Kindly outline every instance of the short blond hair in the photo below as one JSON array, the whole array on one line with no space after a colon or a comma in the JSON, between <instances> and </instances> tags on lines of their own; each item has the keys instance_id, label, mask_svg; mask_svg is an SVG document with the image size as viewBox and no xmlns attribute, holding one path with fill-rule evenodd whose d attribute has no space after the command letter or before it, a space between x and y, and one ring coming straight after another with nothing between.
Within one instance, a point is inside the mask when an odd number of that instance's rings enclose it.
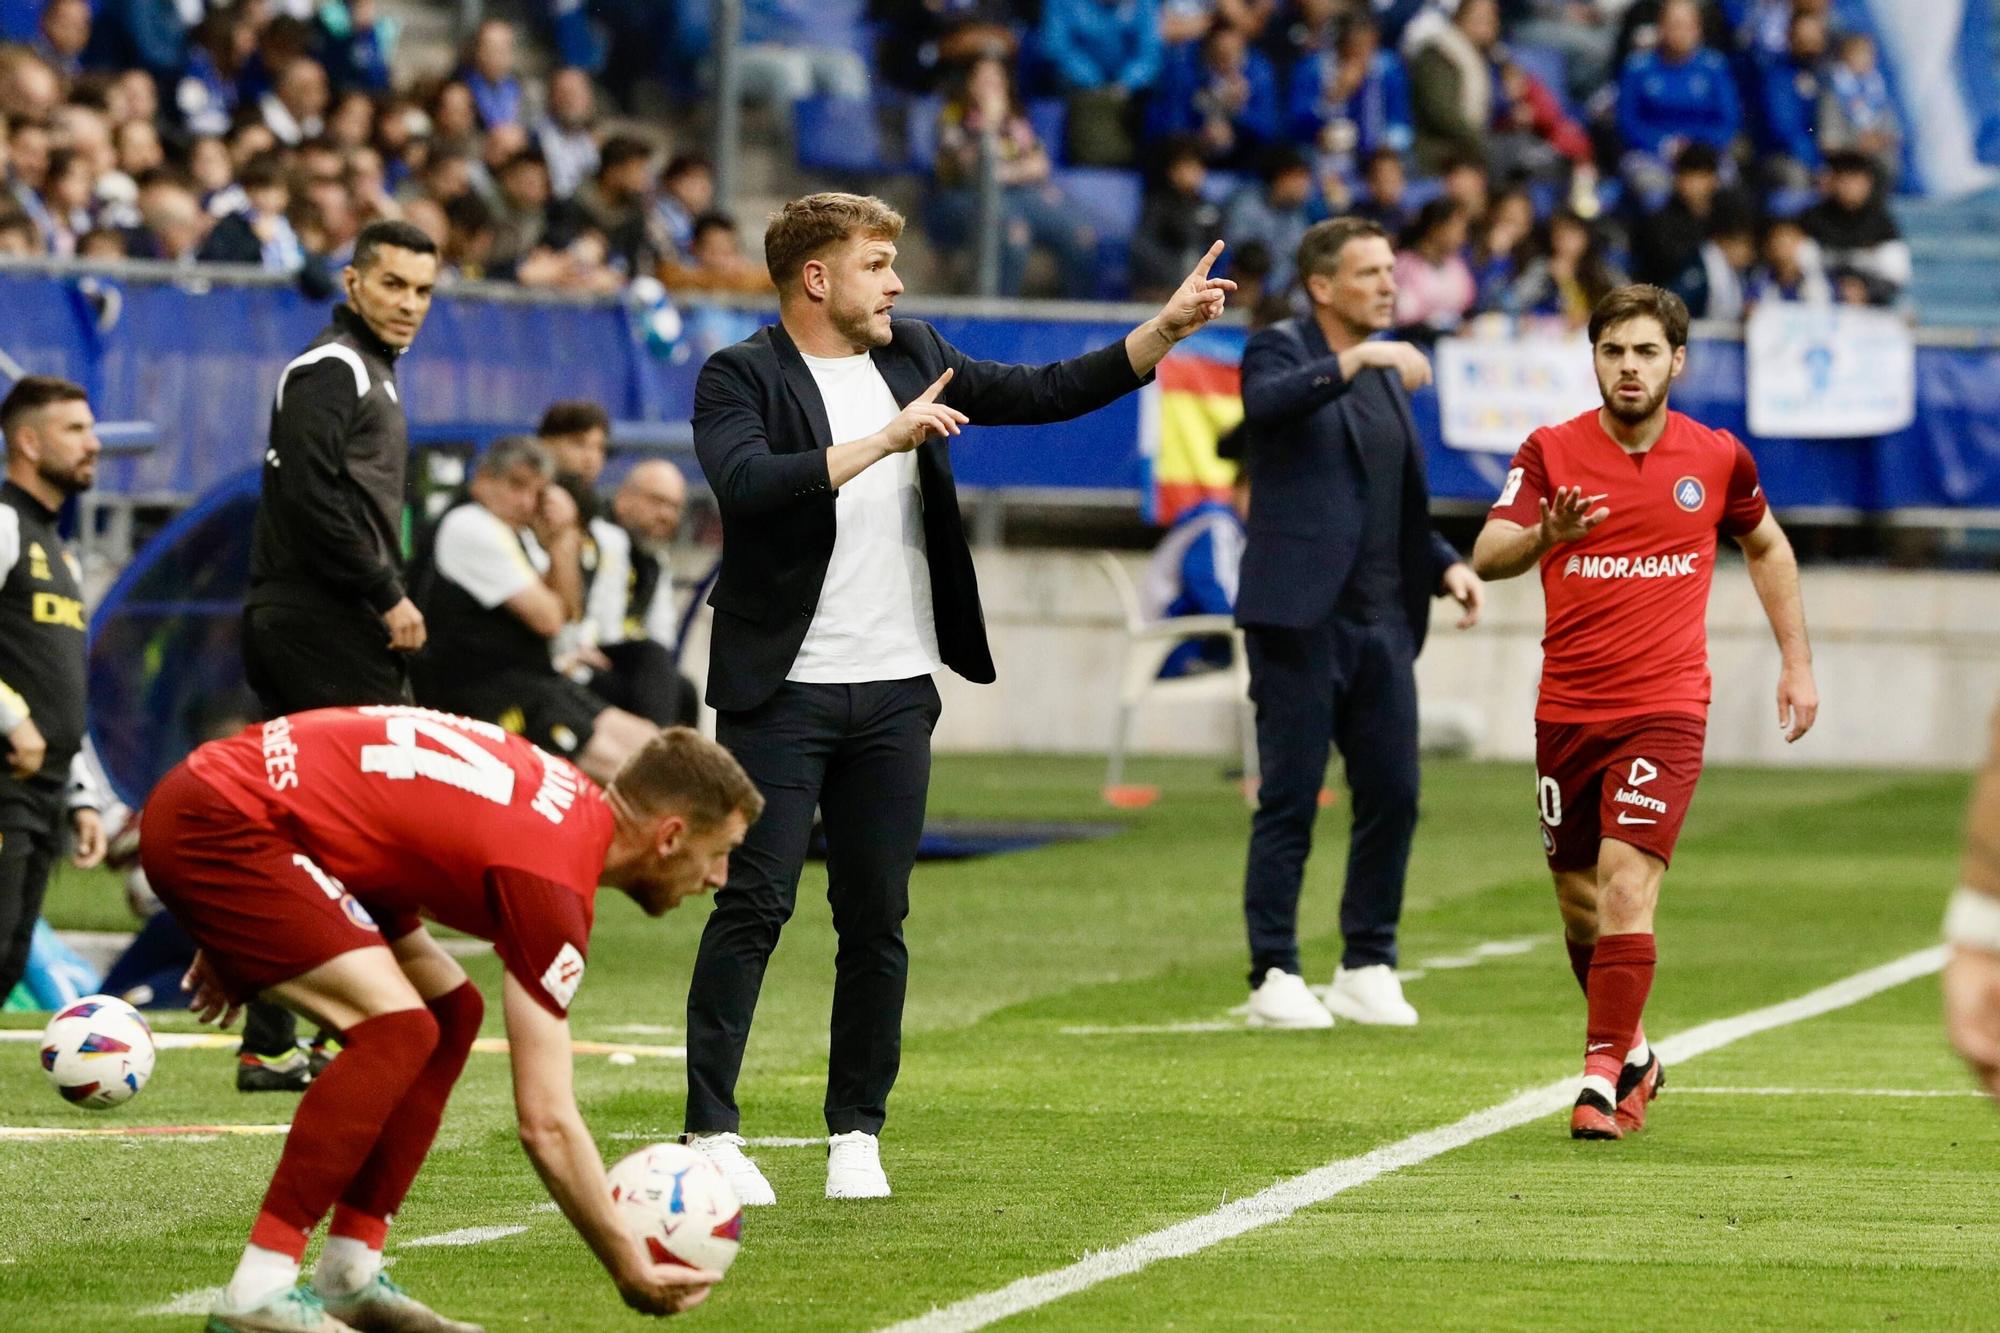
<instances>
[{"instance_id":1,"label":"short blond hair","mask_svg":"<svg viewBox=\"0 0 2000 1333\"><path fill-rule=\"evenodd\" d=\"M769 275L782 293L791 289L799 280L803 264L856 235L893 242L899 238L906 223L902 215L879 198L839 192L822 192L793 199L770 216L764 240L765 256Z\"/></svg>"},{"instance_id":2,"label":"short blond hair","mask_svg":"<svg viewBox=\"0 0 2000 1333\"><path fill-rule=\"evenodd\" d=\"M764 798L740 764L724 747L686 726L665 728L626 761L610 784L610 791L624 800L641 819L679 812L685 814L694 828L710 828L735 812L742 812L747 822L755 822L764 808Z\"/></svg>"}]
</instances>

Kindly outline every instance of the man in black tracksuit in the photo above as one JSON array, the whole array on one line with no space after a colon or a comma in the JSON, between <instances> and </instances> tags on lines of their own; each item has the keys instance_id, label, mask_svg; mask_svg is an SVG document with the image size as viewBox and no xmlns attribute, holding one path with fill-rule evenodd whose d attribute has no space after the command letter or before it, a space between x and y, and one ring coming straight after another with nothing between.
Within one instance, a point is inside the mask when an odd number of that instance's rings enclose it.
<instances>
[{"instance_id":1,"label":"man in black tracksuit","mask_svg":"<svg viewBox=\"0 0 2000 1333\"><path fill-rule=\"evenodd\" d=\"M86 632L78 564L57 531L62 504L91 485L100 448L85 391L73 383L41 375L22 378L0 404L0 432L6 440L6 482L0 486L0 728L7 740L6 771L0 775L0 1001L21 981L67 809L75 834L74 862L85 869L101 861L105 846L94 787L81 761L86 711Z\"/></svg>"},{"instance_id":2,"label":"man in black tracksuit","mask_svg":"<svg viewBox=\"0 0 2000 1333\"><path fill-rule=\"evenodd\" d=\"M438 270L437 246L408 222L381 222L363 229L342 279L347 299L313 343L283 369L277 385L255 530L243 633L246 675L266 718L320 707L410 703L407 659L425 643L425 620L404 589L402 537L408 430L395 380L395 363L414 339L428 311ZM238 1087L248 1091L302 1089L313 1071L296 1047L294 1018L275 1004L250 1005L238 1065Z\"/></svg>"}]
</instances>

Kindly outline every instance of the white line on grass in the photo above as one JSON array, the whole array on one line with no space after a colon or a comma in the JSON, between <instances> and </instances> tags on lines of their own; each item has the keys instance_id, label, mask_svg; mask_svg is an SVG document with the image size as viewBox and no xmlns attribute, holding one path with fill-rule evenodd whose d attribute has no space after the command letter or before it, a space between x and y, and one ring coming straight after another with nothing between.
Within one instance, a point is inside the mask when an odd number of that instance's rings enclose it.
<instances>
[{"instance_id":1,"label":"white line on grass","mask_svg":"<svg viewBox=\"0 0 2000 1333\"><path fill-rule=\"evenodd\" d=\"M1986 1098L1989 1094L1976 1089L1939 1090L1935 1089L1831 1088L1719 1086L1695 1086L1677 1085L1671 1090L1677 1095L1758 1096L1840 1096L1907 1099L1964 1098Z\"/></svg>"},{"instance_id":2,"label":"white line on grass","mask_svg":"<svg viewBox=\"0 0 2000 1333\"><path fill-rule=\"evenodd\" d=\"M891 1327L887 1333L966 1333L1141 1270L1161 1260L1184 1257L1272 1223L1397 1170L1554 1114L1574 1099L1577 1079L1571 1077L1538 1087L1455 1122L1295 1176L1211 1212L1087 1256L1073 1265L1018 1280L1003 1288L976 1295ZM1661 1059L1670 1064L1687 1061L1745 1038L1844 1008L1941 968L1945 950L1935 946L1848 977L1789 1001L1704 1024L1655 1044Z\"/></svg>"},{"instance_id":3,"label":"white line on grass","mask_svg":"<svg viewBox=\"0 0 2000 1333\"><path fill-rule=\"evenodd\" d=\"M1238 1032L1247 1030L1243 1022L1208 1021L1139 1025L1087 1025L1065 1026L1059 1030L1062 1036L1144 1035L1166 1035L1196 1033Z\"/></svg>"},{"instance_id":4,"label":"white line on grass","mask_svg":"<svg viewBox=\"0 0 2000 1333\"><path fill-rule=\"evenodd\" d=\"M410 1248L434 1246L470 1246L519 1234L529 1229L524 1224L467 1227L434 1235L419 1237L401 1242L401 1248Z\"/></svg>"}]
</instances>

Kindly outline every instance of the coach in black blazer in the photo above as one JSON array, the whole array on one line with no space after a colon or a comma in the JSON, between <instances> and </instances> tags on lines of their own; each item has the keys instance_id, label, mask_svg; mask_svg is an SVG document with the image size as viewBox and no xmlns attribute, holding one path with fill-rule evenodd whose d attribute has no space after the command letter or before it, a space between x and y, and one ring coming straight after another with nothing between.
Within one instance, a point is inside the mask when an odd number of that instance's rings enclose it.
<instances>
[{"instance_id":1,"label":"coach in black blazer","mask_svg":"<svg viewBox=\"0 0 2000 1333\"><path fill-rule=\"evenodd\" d=\"M1431 597L1449 594L1466 608L1461 628L1475 622L1483 595L1479 580L1430 524L1424 454L1407 395L1429 379L1428 361L1409 344L1368 341L1394 319L1393 253L1381 229L1359 219L1335 219L1312 227L1299 247L1298 270L1313 304L1311 314L1281 322L1253 336L1242 360L1242 386L1253 483L1235 618L1246 632L1262 777L1246 870L1245 903L1252 965L1250 1023L1270 1027L1326 1027L1336 1013L1365 1023L1414 1024L1395 975L1396 933L1418 800L1417 704L1414 663L1426 635ZM1340 921L1346 947L1324 1003L1302 982L1297 933L1298 899L1330 748L1336 743L1344 759L1354 818Z\"/></svg>"},{"instance_id":2,"label":"coach in black blazer","mask_svg":"<svg viewBox=\"0 0 2000 1333\"><path fill-rule=\"evenodd\" d=\"M930 675L942 664L979 683L995 678L946 441L965 424L1038 423L1081 416L1140 386L1171 345L1221 313L1230 283L1207 277L1219 243L1161 311L1117 344L1057 364L1026 368L969 359L922 322L889 317L902 286L892 267L903 219L877 199L826 193L793 201L773 217L764 244L780 297L780 322L711 357L698 376L693 424L697 453L722 512L725 551L714 592L708 700L718 713L718 735L764 791L766 810L735 855L702 939L688 995L686 1140L722 1166L746 1204L775 1202L770 1185L742 1151L735 1087L766 963L792 908L817 806L828 846L829 893L838 940L825 1117L829 1132L828 1197L888 1195L876 1140L898 1067L907 964L902 927L927 794L931 733L941 705Z\"/></svg>"}]
</instances>

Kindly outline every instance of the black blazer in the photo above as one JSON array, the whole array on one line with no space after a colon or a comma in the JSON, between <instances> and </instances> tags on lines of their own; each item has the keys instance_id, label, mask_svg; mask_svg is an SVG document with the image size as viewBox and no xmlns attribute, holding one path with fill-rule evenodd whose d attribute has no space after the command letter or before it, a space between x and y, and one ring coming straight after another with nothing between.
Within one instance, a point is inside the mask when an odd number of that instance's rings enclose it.
<instances>
[{"instance_id":1,"label":"black blazer","mask_svg":"<svg viewBox=\"0 0 2000 1333\"><path fill-rule=\"evenodd\" d=\"M835 539L835 500L822 451L832 446L825 406L809 369L782 325L772 325L710 357L698 375L692 421L696 453L722 513L724 546L719 576L708 601L715 610L706 701L719 711L752 709L767 700L788 675L816 610ZM949 366L956 374L940 399L979 424L1034 424L1070 419L1105 405L1149 380L1135 375L1122 342L1061 362L1033 368L969 359L921 320L895 320L889 344L870 353L899 406L916 398ZM971 681L984 684L996 678L945 440L933 437L916 450L936 629L943 662Z\"/></svg>"},{"instance_id":2,"label":"black blazer","mask_svg":"<svg viewBox=\"0 0 2000 1333\"><path fill-rule=\"evenodd\" d=\"M1317 624L1333 613L1356 557L1366 508L1367 477L1338 361L1312 317L1285 320L1256 334L1244 350L1241 378L1252 475L1248 540L1241 569L1236 615L1239 625L1302 628ZM1443 572L1462 557L1430 526L1425 455L1399 376L1374 368L1361 374L1386 376L1405 434L1401 565L1407 615L1416 646L1421 649L1427 631L1429 598L1440 593Z\"/></svg>"}]
</instances>

